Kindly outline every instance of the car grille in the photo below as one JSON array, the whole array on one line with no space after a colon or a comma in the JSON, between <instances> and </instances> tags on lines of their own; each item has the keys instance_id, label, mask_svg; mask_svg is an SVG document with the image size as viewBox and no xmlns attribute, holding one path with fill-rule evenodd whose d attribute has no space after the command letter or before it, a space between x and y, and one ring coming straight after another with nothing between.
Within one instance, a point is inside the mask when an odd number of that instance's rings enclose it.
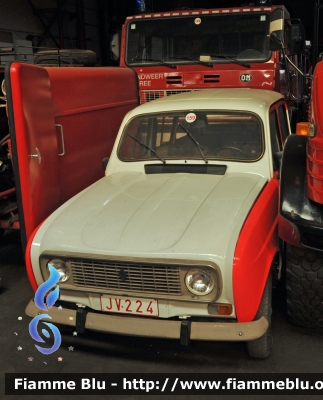
<instances>
[{"instance_id":1,"label":"car grille","mask_svg":"<svg viewBox=\"0 0 323 400\"><path fill-rule=\"evenodd\" d=\"M146 264L142 263L138 264L133 263L95 260L69 260L72 270L74 285L84 287L92 287L113 290L121 290L135 292L181 295L180 272L179 267L159 264Z\"/></svg>"}]
</instances>

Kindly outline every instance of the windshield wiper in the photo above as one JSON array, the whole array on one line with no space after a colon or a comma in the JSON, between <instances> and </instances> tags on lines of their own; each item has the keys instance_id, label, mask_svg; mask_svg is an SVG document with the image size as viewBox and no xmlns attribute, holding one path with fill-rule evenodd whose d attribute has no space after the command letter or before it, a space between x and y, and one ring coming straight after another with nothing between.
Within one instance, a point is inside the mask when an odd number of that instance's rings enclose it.
<instances>
[{"instance_id":1,"label":"windshield wiper","mask_svg":"<svg viewBox=\"0 0 323 400\"><path fill-rule=\"evenodd\" d=\"M154 59L142 58L140 59L136 59L136 61L145 61L159 63L157 64L162 65L173 69L177 69L177 66L174 64L170 64L161 60Z\"/></svg>"},{"instance_id":2,"label":"windshield wiper","mask_svg":"<svg viewBox=\"0 0 323 400\"><path fill-rule=\"evenodd\" d=\"M202 147L200 145L190 132L181 124L179 124L180 128L181 126L182 128L187 134L194 142L197 146L198 147L203 159L206 162L204 163L208 163L208 161L204 154Z\"/></svg>"},{"instance_id":3,"label":"windshield wiper","mask_svg":"<svg viewBox=\"0 0 323 400\"><path fill-rule=\"evenodd\" d=\"M203 61L197 58L179 57L171 57L172 60L183 61L189 61L204 65L212 68L213 67L213 63L211 62Z\"/></svg>"},{"instance_id":4,"label":"windshield wiper","mask_svg":"<svg viewBox=\"0 0 323 400\"><path fill-rule=\"evenodd\" d=\"M211 59L213 57L219 58L223 58L231 61L247 68L250 68L250 64L242 62L238 60L233 57L224 55L223 54L219 54L213 55L214 54L210 55Z\"/></svg>"},{"instance_id":5,"label":"windshield wiper","mask_svg":"<svg viewBox=\"0 0 323 400\"><path fill-rule=\"evenodd\" d=\"M163 158L159 156L157 152L149 146L145 144L146 143L140 141L140 140L133 136L133 135L130 134L128 135L140 144L155 154L159 160L160 159L165 165L166 163L166 162Z\"/></svg>"}]
</instances>

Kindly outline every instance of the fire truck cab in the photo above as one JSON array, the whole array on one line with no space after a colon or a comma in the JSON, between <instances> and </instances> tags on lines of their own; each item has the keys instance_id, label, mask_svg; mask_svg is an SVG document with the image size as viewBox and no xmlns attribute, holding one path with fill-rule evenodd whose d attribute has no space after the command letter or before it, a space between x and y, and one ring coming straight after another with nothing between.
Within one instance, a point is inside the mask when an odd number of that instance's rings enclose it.
<instances>
[{"instance_id":1,"label":"fire truck cab","mask_svg":"<svg viewBox=\"0 0 323 400\"><path fill-rule=\"evenodd\" d=\"M120 65L133 68L138 73L141 103L180 92L221 87L246 87L271 90L281 93L289 102L289 106L297 107L303 99L304 79L286 59L286 54L302 72L306 69L303 53L305 41L301 21L291 21L290 15L284 6L250 6L230 8L179 10L168 12L135 15L127 18L123 26L121 44ZM283 43L283 48L274 51L270 51L270 38L272 34Z\"/></svg>"}]
</instances>

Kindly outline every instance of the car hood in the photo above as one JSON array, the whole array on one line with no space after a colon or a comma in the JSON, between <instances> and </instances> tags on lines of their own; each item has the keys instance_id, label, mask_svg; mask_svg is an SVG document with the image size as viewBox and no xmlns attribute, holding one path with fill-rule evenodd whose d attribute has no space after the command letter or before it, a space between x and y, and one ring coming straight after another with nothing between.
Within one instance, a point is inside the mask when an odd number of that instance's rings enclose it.
<instances>
[{"instance_id":1,"label":"car hood","mask_svg":"<svg viewBox=\"0 0 323 400\"><path fill-rule=\"evenodd\" d=\"M48 251L119 256L192 259L207 258L219 264L225 257L230 246L232 255L243 223L249 211L266 182L265 178L256 174L236 173L227 173L223 175L184 174L157 174L147 175L140 173L126 173L118 172L102 179L69 201L48 218L39 231L35 240L40 252Z\"/></svg>"}]
</instances>

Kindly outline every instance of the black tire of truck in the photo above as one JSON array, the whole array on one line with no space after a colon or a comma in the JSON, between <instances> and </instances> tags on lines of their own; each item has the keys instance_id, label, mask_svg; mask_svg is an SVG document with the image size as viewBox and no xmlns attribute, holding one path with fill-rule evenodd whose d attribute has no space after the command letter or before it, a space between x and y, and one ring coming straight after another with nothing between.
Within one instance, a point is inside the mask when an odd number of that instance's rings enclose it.
<instances>
[{"instance_id":1,"label":"black tire of truck","mask_svg":"<svg viewBox=\"0 0 323 400\"><path fill-rule=\"evenodd\" d=\"M61 50L48 50L40 51L34 54L34 58L35 64L44 65L58 65L63 66L74 65L91 66L95 66L97 62L97 57L96 53L90 50L76 49L63 49Z\"/></svg>"},{"instance_id":2,"label":"black tire of truck","mask_svg":"<svg viewBox=\"0 0 323 400\"><path fill-rule=\"evenodd\" d=\"M323 253L314 251L309 249L303 249L287 244L286 253L286 293L287 313L288 321L297 326L308 328L323 328Z\"/></svg>"},{"instance_id":3,"label":"black tire of truck","mask_svg":"<svg viewBox=\"0 0 323 400\"><path fill-rule=\"evenodd\" d=\"M255 340L246 342L247 351L250 356L256 358L262 359L267 358L270 354L272 350L273 346L273 338L271 328L272 302L272 273L270 272L268 276L267 281L262 298L258 311L254 320L259 320L263 315L267 320L269 324L268 328L265 334L261 337Z\"/></svg>"}]
</instances>

